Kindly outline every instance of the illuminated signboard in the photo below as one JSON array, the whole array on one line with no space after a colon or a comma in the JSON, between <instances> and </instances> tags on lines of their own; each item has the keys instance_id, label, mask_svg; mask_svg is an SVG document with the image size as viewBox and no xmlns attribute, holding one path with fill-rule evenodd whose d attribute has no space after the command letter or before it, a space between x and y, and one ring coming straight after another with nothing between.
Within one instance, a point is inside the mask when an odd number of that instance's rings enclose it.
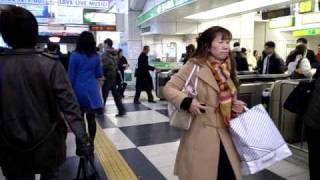
<instances>
[{"instance_id":1,"label":"illuminated signboard","mask_svg":"<svg viewBox=\"0 0 320 180\"><path fill-rule=\"evenodd\" d=\"M296 37L303 36L308 36L319 35L320 33L320 28L313 28L309 29L297 30L293 31L293 36L298 36Z\"/></svg>"},{"instance_id":2,"label":"illuminated signboard","mask_svg":"<svg viewBox=\"0 0 320 180\"><path fill-rule=\"evenodd\" d=\"M280 18L272 19L269 23L269 28L273 29L277 28L281 28L290 27L294 26L294 17L282 17L284 18Z\"/></svg>"},{"instance_id":3,"label":"illuminated signboard","mask_svg":"<svg viewBox=\"0 0 320 180\"><path fill-rule=\"evenodd\" d=\"M38 23L47 23L49 20L49 11L48 6L31 5L21 5L21 7L23 7L31 12L36 18Z\"/></svg>"},{"instance_id":4,"label":"illuminated signboard","mask_svg":"<svg viewBox=\"0 0 320 180\"><path fill-rule=\"evenodd\" d=\"M83 22L84 24L101 25L116 25L116 15L114 14L101 11L97 10L88 9L84 9L83 14Z\"/></svg>"},{"instance_id":5,"label":"illuminated signboard","mask_svg":"<svg viewBox=\"0 0 320 180\"><path fill-rule=\"evenodd\" d=\"M83 12L83 8L75 7L69 7L59 6L55 9L54 13L54 17L56 17L50 21L50 24L83 24L83 20L82 16Z\"/></svg>"},{"instance_id":6,"label":"illuminated signboard","mask_svg":"<svg viewBox=\"0 0 320 180\"><path fill-rule=\"evenodd\" d=\"M313 0L306 0L299 2L299 13L303 13L312 12L314 8L314 5Z\"/></svg>"},{"instance_id":7,"label":"illuminated signboard","mask_svg":"<svg viewBox=\"0 0 320 180\"><path fill-rule=\"evenodd\" d=\"M95 26L90 26L90 31L116 31L116 26L107 25L105 26L97 25Z\"/></svg>"}]
</instances>

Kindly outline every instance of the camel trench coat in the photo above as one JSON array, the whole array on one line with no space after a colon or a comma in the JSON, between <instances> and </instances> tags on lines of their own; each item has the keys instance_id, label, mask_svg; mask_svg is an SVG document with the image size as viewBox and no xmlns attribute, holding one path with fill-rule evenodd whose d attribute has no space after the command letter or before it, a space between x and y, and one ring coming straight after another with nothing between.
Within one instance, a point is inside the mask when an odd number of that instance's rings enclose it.
<instances>
[{"instance_id":1,"label":"camel trench coat","mask_svg":"<svg viewBox=\"0 0 320 180\"><path fill-rule=\"evenodd\" d=\"M217 180L220 148L220 143L222 143L225 148L228 157L237 180L242 180L242 177L240 173L240 164L239 157L237 153L228 130L224 125L222 116L218 110L218 92L220 91L217 83L209 67L205 64L200 64L200 69L198 75L197 75L199 79L197 88L198 94L196 98L202 103L206 104L206 112L196 116L193 120L190 129L186 131L181 140L175 163L175 173L179 178L181 180ZM164 94L167 100L180 108L180 104L187 95L181 91L187 78L190 74L194 65L195 59L191 59L187 64L183 66L177 74L173 75L170 81L166 85L164 89ZM194 83L196 74L195 73L190 83Z\"/></svg>"}]
</instances>

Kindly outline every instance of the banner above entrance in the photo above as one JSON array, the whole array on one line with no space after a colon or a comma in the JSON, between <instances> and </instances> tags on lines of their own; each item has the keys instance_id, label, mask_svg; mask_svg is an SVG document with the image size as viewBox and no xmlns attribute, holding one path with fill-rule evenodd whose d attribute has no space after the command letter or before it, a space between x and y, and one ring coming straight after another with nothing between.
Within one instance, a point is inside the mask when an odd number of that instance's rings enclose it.
<instances>
[{"instance_id":1,"label":"banner above entrance","mask_svg":"<svg viewBox=\"0 0 320 180\"><path fill-rule=\"evenodd\" d=\"M114 7L116 3L116 0L0 0L0 4L10 4L15 5L19 4L40 5L56 5L60 6L79 7L87 8L100 9L112 9L113 5Z\"/></svg>"}]
</instances>

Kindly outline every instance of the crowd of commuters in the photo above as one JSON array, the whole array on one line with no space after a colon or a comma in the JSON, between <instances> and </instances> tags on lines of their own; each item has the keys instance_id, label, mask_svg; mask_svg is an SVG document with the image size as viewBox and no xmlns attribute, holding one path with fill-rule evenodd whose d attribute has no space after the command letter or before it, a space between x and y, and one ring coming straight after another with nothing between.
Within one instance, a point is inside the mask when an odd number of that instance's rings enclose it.
<instances>
[{"instance_id":1,"label":"crowd of commuters","mask_svg":"<svg viewBox=\"0 0 320 180\"><path fill-rule=\"evenodd\" d=\"M113 41L109 38L104 41L104 45L97 49L94 35L88 31L84 31L79 36L75 51L68 57L62 56L57 43L48 43L45 52L36 50L38 31L38 25L36 19L29 11L17 6L6 6L1 10L0 19L0 32L4 40L12 49L4 49L0 50L0 92L1 96L0 103L0 160L1 168L7 180L35 180L35 174L41 174L41 180L55 180L59 175L59 168L66 159L66 138L68 126L75 135L77 148L76 153L82 158L93 158L94 140L96 132L96 114L103 114L110 90L118 110L117 117L126 116L126 110L122 100L127 85L124 81L124 72L129 66L128 62L124 56L122 50L113 48ZM242 179L240 171L240 161L227 128L229 121L243 112L245 104L237 98L239 84L236 77L238 71L249 71L248 56L251 52L241 47L239 42L235 42L230 50L231 32L223 27L215 26L204 31L197 40L197 47L191 44L186 47L186 53L183 60L184 66L171 79L164 88L164 96L177 107L190 112L195 118L191 125L190 130L185 132L181 140L175 166L175 174L184 180L205 179L223 179L227 180ZM307 40L299 37L296 48L288 55L286 62L275 52L276 44L271 41L266 42L261 57L256 50L251 54L257 61L255 69L259 74L281 74L287 71L293 79L313 78L315 72L311 69L319 67L320 57L320 44L318 54L307 48ZM318 143L320 124L319 120L320 112L320 79L316 79L312 100L303 119L307 127L307 138L309 146L310 179L320 179L320 175L316 168L319 157L318 152L320 148ZM133 103L140 104L140 95L142 91L146 91L149 103L155 103L152 93L153 85L150 71L159 70L148 63L149 46L144 46L139 57L135 73L136 79L136 90ZM181 90L194 65L198 65L200 69L198 73L198 93L196 97L189 97Z\"/></svg>"}]
</instances>

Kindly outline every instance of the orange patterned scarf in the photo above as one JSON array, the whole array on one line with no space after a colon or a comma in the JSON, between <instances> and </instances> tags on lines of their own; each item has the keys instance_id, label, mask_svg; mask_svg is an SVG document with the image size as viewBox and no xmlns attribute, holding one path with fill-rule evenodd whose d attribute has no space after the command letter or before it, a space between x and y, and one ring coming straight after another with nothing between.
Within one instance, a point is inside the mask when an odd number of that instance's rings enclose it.
<instances>
[{"instance_id":1,"label":"orange patterned scarf","mask_svg":"<svg viewBox=\"0 0 320 180\"><path fill-rule=\"evenodd\" d=\"M229 58L224 61L220 61L215 59L210 60L212 61L207 61L207 63L211 70L218 84L220 91L218 95L219 99L219 108L224 120L225 125L228 126L229 122L231 118L232 109L233 101L236 97L236 88L231 78L231 73L230 75L231 67L231 63Z\"/></svg>"}]
</instances>

